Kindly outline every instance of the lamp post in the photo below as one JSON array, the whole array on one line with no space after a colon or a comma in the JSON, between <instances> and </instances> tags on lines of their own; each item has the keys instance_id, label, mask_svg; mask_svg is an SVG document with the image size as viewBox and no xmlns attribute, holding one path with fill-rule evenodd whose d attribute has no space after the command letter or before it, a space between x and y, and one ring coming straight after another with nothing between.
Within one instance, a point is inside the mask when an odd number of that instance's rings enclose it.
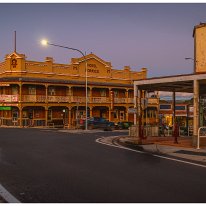
<instances>
[{"instance_id":1,"label":"lamp post","mask_svg":"<svg viewBox=\"0 0 206 206\"><path fill-rule=\"evenodd\" d=\"M194 66L193 70L194 68L194 74L196 71L196 63L199 62L195 60L195 59L190 57L186 57L185 60L192 60L194 65L193 68Z\"/></svg>"},{"instance_id":2,"label":"lamp post","mask_svg":"<svg viewBox=\"0 0 206 206\"><path fill-rule=\"evenodd\" d=\"M87 109L88 105L87 100L88 95L87 84L88 86L87 77L87 62L84 54L81 50L74 48L69 47L55 44L51 43L46 40L42 40L41 43L43 45L49 45L53 46L67 49L77 51L84 57L85 65L85 74L86 78L85 76L86 81L85 79L86 93L86 115L85 126L85 130L88 130L88 123L87 119L88 113Z\"/></svg>"}]
</instances>

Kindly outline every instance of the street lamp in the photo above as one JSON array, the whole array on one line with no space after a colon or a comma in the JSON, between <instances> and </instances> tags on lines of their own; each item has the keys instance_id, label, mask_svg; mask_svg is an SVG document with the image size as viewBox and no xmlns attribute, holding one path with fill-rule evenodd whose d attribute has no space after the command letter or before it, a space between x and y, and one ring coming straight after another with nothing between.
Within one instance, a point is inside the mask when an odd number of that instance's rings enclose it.
<instances>
[{"instance_id":1,"label":"street lamp","mask_svg":"<svg viewBox=\"0 0 206 206\"><path fill-rule=\"evenodd\" d=\"M45 45L49 45L53 46L67 49L77 51L84 57L85 63L85 72L86 80L85 84L86 88L86 115L85 126L85 130L88 130L88 123L87 119L88 113L87 109L88 105L87 100L88 95L87 84L88 84L87 79L87 62L84 54L81 50L74 48L69 47L55 44L51 43L44 39L41 42L42 45L47 46Z\"/></svg>"},{"instance_id":2,"label":"street lamp","mask_svg":"<svg viewBox=\"0 0 206 206\"><path fill-rule=\"evenodd\" d=\"M199 62L194 59L195 58L187 57L186 57L185 60L192 60L194 64L194 69L193 67L194 70L194 74L196 71L196 63Z\"/></svg>"}]
</instances>

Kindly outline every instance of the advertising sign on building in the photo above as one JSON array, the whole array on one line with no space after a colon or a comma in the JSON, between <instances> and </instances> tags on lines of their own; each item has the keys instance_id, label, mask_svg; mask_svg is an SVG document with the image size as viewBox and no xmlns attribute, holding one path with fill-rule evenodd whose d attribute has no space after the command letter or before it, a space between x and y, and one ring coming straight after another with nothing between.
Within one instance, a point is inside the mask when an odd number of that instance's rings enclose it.
<instances>
[{"instance_id":1,"label":"advertising sign on building","mask_svg":"<svg viewBox=\"0 0 206 206\"><path fill-rule=\"evenodd\" d=\"M14 102L18 101L18 95L0 95L0 102Z\"/></svg>"},{"instance_id":2,"label":"advertising sign on building","mask_svg":"<svg viewBox=\"0 0 206 206\"><path fill-rule=\"evenodd\" d=\"M11 107L9 106L0 106L0 110L5 110L6 111L11 110Z\"/></svg>"},{"instance_id":3,"label":"advertising sign on building","mask_svg":"<svg viewBox=\"0 0 206 206\"><path fill-rule=\"evenodd\" d=\"M128 108L128 113L133 114L137 113L137 109L135 108Z\"/></svg>"}]
</instances>

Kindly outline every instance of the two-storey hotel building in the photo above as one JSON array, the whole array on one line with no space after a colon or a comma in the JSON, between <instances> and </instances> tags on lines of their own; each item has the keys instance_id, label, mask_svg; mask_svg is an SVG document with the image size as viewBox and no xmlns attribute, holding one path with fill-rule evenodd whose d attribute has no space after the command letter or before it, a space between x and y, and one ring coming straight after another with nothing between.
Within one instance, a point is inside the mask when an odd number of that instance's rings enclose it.
<instances>
[{"instance_id":1,"label":"two-storey hotel building","mask_svg":"<svg viewBox=\"0 0 206 206\"><path fill-rule=\"evenodd\" d=\"M114 122L123 121L133 121L134 114L128 114L128 109L134 107L134 101L133 80L144 79L147 77L147 69L143 68L139 71L131 71L130 67L126 66L121 70L113 69L111 63L104 60L92 53L81 58L72 58L70 64L62 64L54 63L53 58L47 56L43 62L25 60L27 56L14 52L5 56L4 62L0 62L0 125L25 127L23 126L50 126L65 125L69 127L75 126L78 119L86 119L86 100L87 102L87 112L90 117L95 116L102 117ZM86 73L87 75L87 97L86 94Z\"/></svg>"}]
</instances>

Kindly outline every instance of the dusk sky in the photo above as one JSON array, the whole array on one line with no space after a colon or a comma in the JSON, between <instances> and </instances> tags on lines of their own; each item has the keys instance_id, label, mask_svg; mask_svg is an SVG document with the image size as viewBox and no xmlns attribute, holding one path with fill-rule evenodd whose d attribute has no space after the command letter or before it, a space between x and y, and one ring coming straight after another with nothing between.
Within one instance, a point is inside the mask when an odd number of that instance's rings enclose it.
<instances>
[{"instance_id":1,"label":"dusk sky","mask_svg":"<svg viewBox=\"0 0 206 206\"><path fill-rule=\"evenodd\" d=\"M202 22L206 22L206 3L197 4L191 3L176 4L162 3L129 3L76 3L47 3L43 4L19 3L0 3L0 10L1 27L0 34L0 61L3 61L6 54L13 52L14 48L14 32L16 29L17 35L17 52L26 54L27 60L44 61L45 57L50 56L54 58L56 63L69 63L72 57L80 57L81 55L74 51L53 47L44 47L40 44L41 38L47 38L50 42L62 45L76 48L88 53L92 52L104 60L111 62L114 69L123 69L124 66L129 65L134 70L138 71L143 67L148 68L148 77L192 73L193 69L193 62L189 60L185 60L185 57L193 57L194 41L192 35L194 26Z\"/></svg>"}]
</instances>

